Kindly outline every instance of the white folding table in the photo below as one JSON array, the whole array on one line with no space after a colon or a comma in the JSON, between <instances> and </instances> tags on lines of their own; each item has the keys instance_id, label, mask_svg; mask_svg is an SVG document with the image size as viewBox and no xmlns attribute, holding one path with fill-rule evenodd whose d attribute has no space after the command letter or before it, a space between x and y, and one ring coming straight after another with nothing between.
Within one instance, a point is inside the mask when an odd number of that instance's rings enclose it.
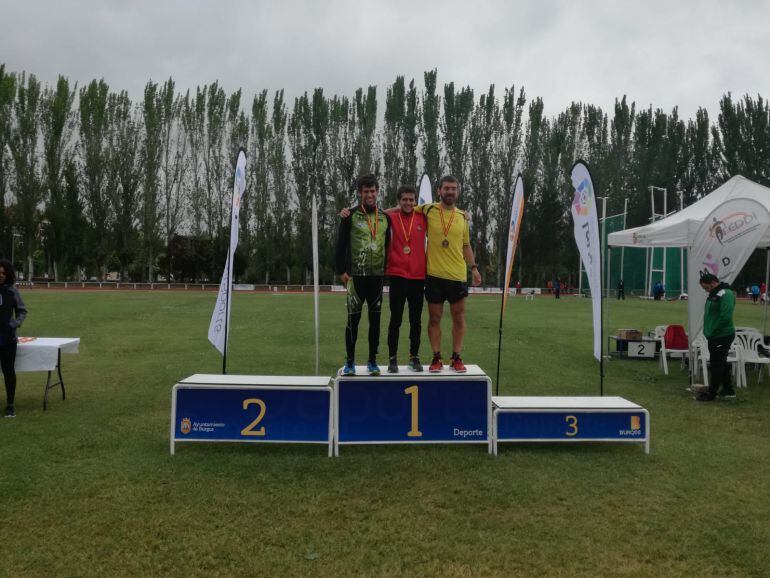
<instances>
[{"instance_id":1,"label":"white folding table","mask_svg":"<svg viewBox=\"0 0 770 578\"><path fill-rule=\"evenodd\" d=\"M80 338L19 337L18 341L15 368L16 372L47 371L47 379L44 396L43 409L47 410L47 399L49 390L60 385L62 392L62 400L66 399L66 392L61 370L61 353L77 354L80 341ZM52 384L52 375L55 370L59 380Z\"/></svg>"}]
</instances>

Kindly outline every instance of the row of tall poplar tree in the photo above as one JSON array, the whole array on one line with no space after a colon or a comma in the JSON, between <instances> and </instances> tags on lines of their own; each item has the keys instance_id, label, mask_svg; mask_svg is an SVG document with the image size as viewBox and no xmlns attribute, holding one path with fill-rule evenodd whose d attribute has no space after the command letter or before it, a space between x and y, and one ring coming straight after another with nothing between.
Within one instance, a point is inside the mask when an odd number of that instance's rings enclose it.
<instances>
[{"instance_id":1,"label":"row of tall poplar tree","mask_svg":"<svg viewBox=\"0 0 770 578\"><path fill-rule=\"evenodd\" d=\"M220 276L227 245L234 159L241 146L248 154L247 187L241 210L241 242L236 259L236 278L247 283L305 283L311 269L311 195L318 195L322 283L330 283L339 209L354 202L356 176L371 172L381 178L381 206L394 206L397 185L417 182L423 171L434 181L450 172L462 182L460 205L470 214L472 243L487 285L501 283L513 183L519 170L523 174L527 199L516 276L526 285L544 286L554 275L575 281L578 262L571 231L569 204L572 197L569 172L575 158L583 158L592 166L598 196L608 196L608 214L620 213L628 199L628 227L650 222L650 186L668 189L669 207L678 206L679 192L687 206L736 173L770 186L770 111L763 97L723 95L716 123L702 107L692 119L680 119L678 111L638 107L623 96L610 112L590 104L574 103L553 118L546 115L542 98L528 99L524 89L511 86L498 95L493 85L482 95L448 82L439 90L436 70L425 72L422 86L398 76L386 89L383 112L375 86L357 90L353 96L327 95L320 87L287 103L283 90L258 92L249 104L240 89L228 95L217 82L181 92L171 78L164 83L148 82L139 101L97 79L79 88L62 76L54 86L43 86L33 74L9 72L0 64L0 253L14 258L27 276L62 279L103 278L113 270L124 280L212 281Z\"/></svg>"}]
</instances>

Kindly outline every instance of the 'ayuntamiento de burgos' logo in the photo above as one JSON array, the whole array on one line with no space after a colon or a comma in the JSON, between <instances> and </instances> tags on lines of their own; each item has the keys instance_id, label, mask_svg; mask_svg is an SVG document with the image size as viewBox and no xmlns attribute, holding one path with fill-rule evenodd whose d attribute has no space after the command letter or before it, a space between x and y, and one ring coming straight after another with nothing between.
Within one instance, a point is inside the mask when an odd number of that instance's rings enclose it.
<instances>
[{"instance_id":1,"label":"'ayuntamiento de burgos' logo","mask_svg":"<svg viewBox=\"0 0 770 578\"><path fill-rule=\"evenodd\" d=\"M721 220L713 216L713 221L709 228L709 236L716 239L722 245L729 243L738 238L752 231L759 226L758 219L755 213L751 212L740 211L732 213Z\"/></svg>"},{"instance_id":2,"label":"'ayuntamiento de burgos' logo","mask_svg":"<svg viewBox=\"0 0 770 578\"><path fill-rule=\"evenodd\" d=\"M585 217L588 216L593 196L593 193L591 185L587 178L585 179L576 187L572 205L575 214Z\"/></svg>"},{"instance_id":3,"label":"'ayuntamiento de burgos' logo","mask_svg":"<svg viewBox=\"0 0 770 578\"><path fill-rule=\"evenodd\" d=\"M188 418L184 418L181 420L180 429L181 433L186 435L190 433L191 429L191 420Z\"/></svg>"}]
</instances>

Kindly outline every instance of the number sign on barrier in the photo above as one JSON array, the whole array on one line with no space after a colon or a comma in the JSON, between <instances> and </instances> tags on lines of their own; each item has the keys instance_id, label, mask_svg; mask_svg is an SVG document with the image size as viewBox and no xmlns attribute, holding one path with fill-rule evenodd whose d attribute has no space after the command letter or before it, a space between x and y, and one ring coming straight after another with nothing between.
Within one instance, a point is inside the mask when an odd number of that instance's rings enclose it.
<instances>
[{"instance_id":1,"label":"number sign on barrier","mask_svg":"<svg viewBox=\"0 0 770 578\"><path fill-rule=\"evenodd\" d=\"M468 366L468 373L459 374L446 370L436 374L412 372L401 366L399 373L372 377L365 374L357 376L338 376L335 382L335 438L337 455L342 444L440 443L488 443L488 426L490 418L491 381L477 366ZM366 368L357 368L361 374Z\"/></svg>"},{"instance_id":2,"label":"number sign on barrier","mask_svg":"<svg viewBox=\"0 0 770 578\"><path fill-rule=\"evenodd\" d=\"M656 342L654 341L646 340L644 341L628 341L627 348L628 346L627 353L629 358L655 358L655 350Z\"/></svg>"},{"instance_id":3,"label":"number sign on barrier","mask_svg":"<svg viewBox=\"0 0 770 578\"><path fill-rule=\"evenodd\" d=\"M331 385L329 378L274 376L195 375L176 384L172 391L171 436L170 451L174 454L176 442L251 442L318 443L327 444L331 457L333 448Z\"/></svg>"},{"instance_id":4,"label":"number sign on barrier","mask_svg":"<svg viewBox=\"0 0 770 578\"><path fill-rule=\"evenodd\" d=\"M645 452L649 454L649 412L642 407L620 397L514 397L493 397L493 420L492 453L497 455L497 442L599 442L644 443Z\"/></svg>"}]
</instances>

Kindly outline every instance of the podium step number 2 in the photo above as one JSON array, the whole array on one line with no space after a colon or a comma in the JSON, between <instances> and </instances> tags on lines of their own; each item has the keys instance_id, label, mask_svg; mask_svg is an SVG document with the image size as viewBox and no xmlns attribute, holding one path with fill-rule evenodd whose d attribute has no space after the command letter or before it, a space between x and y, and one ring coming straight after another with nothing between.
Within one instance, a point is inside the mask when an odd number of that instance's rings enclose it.
<instances>
[{"instance_id":1,"label":"podium step number 2","mask_svg":"<svg viewBox=\"0 0 770 578\"><path fill-rule=\"evenodd\" d=\"M276 376L204 375L194 375L176 384L172 390L171 435L170 452L174 455L176 443L188 442L300 443L323 444L328 445L328 455L333 456L332 406L331 399L332 390L329 378Z\"/></svg>"}]
</instances>

